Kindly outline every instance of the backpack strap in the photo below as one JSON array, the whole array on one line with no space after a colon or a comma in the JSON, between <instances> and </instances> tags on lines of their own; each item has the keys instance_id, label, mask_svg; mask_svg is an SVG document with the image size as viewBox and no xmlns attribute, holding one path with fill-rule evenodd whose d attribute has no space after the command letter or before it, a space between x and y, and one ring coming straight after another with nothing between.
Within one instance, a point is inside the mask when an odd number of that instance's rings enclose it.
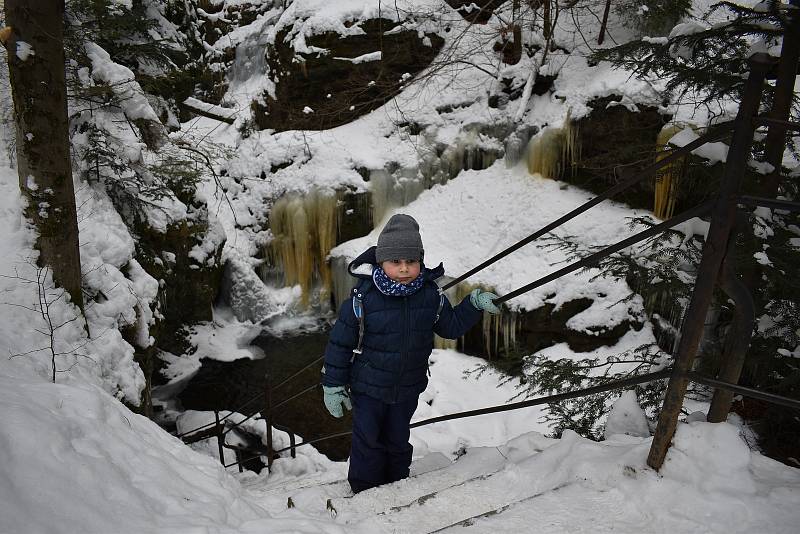
<instances>
[{"instance_id":1,"label":"backpack strap","mask_svg":"<svg viewBox=\"0 0 800 534\"><path fill-rule=\"evenodd\" d=\"M440 289L437 284L437 290L438 292L440 297L434 323L435 324L437 323L440 317L444 304L445 297L444 293L441 288Z\"/></svg>"},{"instance_id":2,"label":"backpack strap","mask_svg":"<svg viewBox=\"0 0 800 534\"><path fill-rule=\"evenodd\" d=\"M362 353L363 340L365 329L364 308L363 299L369 289L370 284L364 284L360 284L352 290L352 305L354 314L358 321L358 339L357 346L353 349L353 353L350 362L352 363L357 355ZM366 287L362 288L365 285Z\"/></svg>"}]
</instances>

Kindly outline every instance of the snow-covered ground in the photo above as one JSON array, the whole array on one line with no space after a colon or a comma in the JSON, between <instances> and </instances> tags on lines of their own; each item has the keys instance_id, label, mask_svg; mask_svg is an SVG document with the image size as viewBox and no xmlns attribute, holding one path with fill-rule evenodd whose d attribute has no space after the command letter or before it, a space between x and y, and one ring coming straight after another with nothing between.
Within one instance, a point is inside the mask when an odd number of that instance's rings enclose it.
<instances>
[{"instance_id":1,"label":"snow-covered ground","mask_svg":"<svg viewBox=\"0 0 800 534\"><path fill-rule=\"evenodd\" d=\"M64 385L5 374L0 375L0 404L3 408L3 428L0 439L0 533L73 533L348 532L429 532L479 515L467 529L473 532L665 532L762 532L775 534L796 532L800 494L800 473L750 450L733 424L682 423L663 469L657 474L644 465L650 439L619 435L594 443L568 431L558 441L531 431L498 446L469 448L453 464L447 456L435 453L417 460L414 472L436 469L389 486L373 489L350 499L342 479L346 466L322 460L311 451L300 453L299 458L277 460L274 473L235 475L225 471L213 458L190 449L145 418L132 413L100 388L89 385ZM453 401L448 408L466 407ZM469 436L470 428L457 430ZM290 497L295 508L286 507Z\"/></svg>"},{"instance_id":2,"label":"snow-covered ground","mask_svg":"<svg viewBox=\"0 0 800 534\"><path fill-rule=\"evenodd\" d=\"M76 312L61 299L51 305L56 332L56 385L50 382L52 364L46 318L33 307L39 300L33 233L22 218L16 171L10 168L3 148L0 152L0 408L0 533L93 533L430 532L470 520L450 530L480 532L739 532L794 533L800 523L800 472L750 450L736 424L681 423L663 469L658 474L644 464L651 438L642 436L642 414L628 395L612 414L609 428L635 435L609 433L605 441L593 442L566 431L560 440L548 438L540 407L420 427L411 432L415 453L412 478L350 498L345 484L346 464L331 462L312 448L300 448L297 459L280 458L271 473L240 473L220 467L213 441L191 449L119 401L135 402L144 381L117 327L133 322L154 296L153 279L131 267L127 280L118 269L133 257L133 242L107 198L88 187L78 188L85 269L109 298L86 314L94 339L89 343L82 322L67 322ZM434 81L402 94L392 103L350 124L324 132L258 132L243 140L235 127L200 118L184 125L179 137L210 139L235 151L232 159L220 163L233 212L210 182L203 192L228 234L225 257L252 271L254 253L268 236L252 231L271 197L284 192L352 186L361 191L369 188L355 168L381 169L389 163L414 168L430 143L457 144L466 124L500 119L475 89L494 82L483 72L466 69L457 77ZM457 275L590 198L586 192L498 163L486 170L464 172L448 184L432 188L402 210L420 220L428 263L444 262L450 276ZM590 68L582 58L556 55L547 69L560 72L554 94L531 98L522 121L544 127L585 112L587 99L618 92L627 106L658 101L653 87L601 66ZM481 361L446 349L432 354L432 377L414 420L507 402L516 392L514 381L503 383L494 371L466 379L465 375ZM569 323L576 330L617 323L642 311L640 301L615 304L631 290L621 281L592 278L592 271L567 277L509 303L529 310L547 301L555 304L590 295L596 303ZM202 356L258 357L247 345L257 330L220 309L213 323L199 326L193 340L199 350L191 357L169 355L168 378L179 379L195 370ZM567 258L562 251L531 245L474 277L503 294L554 270ZM631 235L625 219L642 213L608 202L564 227L559 236L573 236L581 251ZM553 358L604 357L652 342L652 330L647 326L592 354L577 354L560 344L539 353ZM270 315L284 314L299 297L299 290L263 287ZM233 102L271 86L265 77L233 78L229 96ZM298 0L294 8L324 6L319 15L331 18L354 6L378 2ZM377 231L334 249L333 256L351 257L376 241ZM235 42L258 42L261 19L237 32ZM424 133L414 137L396 127L409 119L427 126ZM189 428L208 421L208 413L188 413L180 423ZM287 160L296 162L263 180L253 178ZM524 77L525 64L505 73ZM580 45L567 22L562 32ZM465 104L443 114L436 107ZM262 423L251 423L251 431L264 433Z\"/></svg>"}]
</instances>

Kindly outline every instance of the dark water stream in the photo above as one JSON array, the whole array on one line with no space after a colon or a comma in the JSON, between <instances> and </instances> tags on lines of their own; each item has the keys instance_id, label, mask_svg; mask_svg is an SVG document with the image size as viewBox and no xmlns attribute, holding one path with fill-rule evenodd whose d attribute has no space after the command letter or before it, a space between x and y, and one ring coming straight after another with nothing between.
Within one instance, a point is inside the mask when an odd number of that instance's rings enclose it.
<instances>
[{"instance_id":1,"label":"dark water stream","mask_svg":"<svg viewBox=\"0 0 800 534\"><path fill-rule=\"evenodd\" d=\"M201 360L202 366L178 397L184 409L207 411L226 410L237 411L248 415L264 409L267 379L273 385L277 385L323 355L328 336L328 326L321 326L319 330L308 332L299 332L278 336L263 332L251 342L265 353L265 358L257 360L242 359L231 362L223 362L207 359ZM304 440L311 440L325 435L351 430L350 414L338 420L329 415L324 407L321 388L317 387L274 410L274 422L289 429ZM271 395L273 406L320 382L321 361L301 373L290 382L272 390ZM322 441L314 446L332 460L344 460L349 456L350 437ZM255 397L259 398L242 410L243 405Z\"/></svg>"}]
</instances>

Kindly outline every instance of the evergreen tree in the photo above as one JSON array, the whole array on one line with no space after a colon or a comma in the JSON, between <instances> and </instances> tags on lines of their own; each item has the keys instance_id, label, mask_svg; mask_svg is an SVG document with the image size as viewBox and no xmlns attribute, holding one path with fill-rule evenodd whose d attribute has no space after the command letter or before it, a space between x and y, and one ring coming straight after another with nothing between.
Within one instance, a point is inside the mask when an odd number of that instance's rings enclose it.
<instances>
[{"instance_id":1,"label":"evergreen tree","mask_svg":"<svg viewBox=\"0 0 800 534\"><path fill-rule=\"evenodd\" d=\"M666 93L673 101L690 96L699 103L709 104L728 98L739 99L748 73L747 58L755 51L770 49L778 44L788 22L778 2L770 2L766 10L763 3L751 8L728 2L722 2L714 5L700 20L689 20L673 27L668 36L663 38L646 36L615 47L597 51L592 58L596 61L610 61L614 66L626 69L642 79L664 81ZM708 19L727 15L727 21L711 24Z\"/></svg>"},{"instance_id":2,"label":"evergreen tree","mask_svg":"<svg viewBox=\"0 0 800 534\"><path fill-rule=\"evenodd\" d=\"M667 34L680 19L688 15L692 6L692 0L624 0L613 3L613 8L625 25L634 30L641 36L662 36Z\"/></svg>"}]
</instances>

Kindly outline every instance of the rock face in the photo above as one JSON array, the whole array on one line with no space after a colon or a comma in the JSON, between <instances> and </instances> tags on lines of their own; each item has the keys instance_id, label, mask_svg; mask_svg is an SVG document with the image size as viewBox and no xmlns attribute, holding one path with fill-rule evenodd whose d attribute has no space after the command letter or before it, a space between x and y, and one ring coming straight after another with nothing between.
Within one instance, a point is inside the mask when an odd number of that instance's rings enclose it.
<instances>
[{"instance_id":1,"label":"rock face","mask_svg":"<svg viewBox=\"0 0 800 534\"><path fill-rule=\"evenodd\" d=\"M615 105L620 98L613 96L595 100L589 104L594 111L577 123L577 143L580 148L580 155L572 169L562 173L561 179L596 193L602 192L654 162L656 139L661 129L669 117L660 114L656 108L640 106L638 112L629 110L623 105ZM653 208L654 180L650 179L642 182L615 197L619 201L627 203L632 207L649 209Z\"/></svg>"},{"instance_id":2,"label":"rock face","mask_svg":"<svg viewBox=\"0 0 800 534\"><path fill-rule=\"evenodd\" d=\"M654 163L663 146L659 142L659 135L671 116L660 113L658 108L638 105L634 111L619 103L620 96L612 96L597 99L589 103L593 111L575 123L577 153L575 160L564 164L560 179L599 194L620 182L637 175L644 168ZM677 162L670 171L671 179L677 181L674 187L674 214L695 206L713 196L717 190L723 167L722 163L710 164L699 157L693 155ZM656 202L656 176L651 176L615 196L614 200L626 203L633 208L653 209ZM663 176L665 171L660 169L656 175Z\"/></svg>"},{"instance_id":3,"label":"rock face","mask_svg":"<svg viewBox=\"0 0 800 534\"><path fill-rule=\"evenodd\" d=\"M184 220L169 225L164 233L147 228L140 228L136 247L137 259L148 273L159 281L158 309L160 320L149 332L157 339L153 347L180 355L190 347L181 332L185 326L212 319L212 308L219 291L223 270L221 255L225 239L216 223L208 221L206 212L202 211L192 220ZM149 372L155 371L158 362L152 361L152 354L146 354L140 362L149 381Z\"/></svg>"},{"instance_id":4,"label":"rock face","mask_svg":"<svg viewBox=\"0 0 800 534\"><path fill-rule=\"evenodd\" d=\"M297 129L316 130L331 128L347 123L379 107L399 92L405 81L428 66L443 45L443 39L434 34L420 35L416 29L399 29L399 23L382 18L351 22L349 28L357 24L362 31L359 35L344 36L330 31L305 38L306 51L298 52L286 38L294 32L291 25L278 32L273 46L268 48L266 58L276 84L274 98L265 94L265 105L255 101L252 105L255 124L260 129L273 129L280 131Z\"/></svg>"}]
</instances>

